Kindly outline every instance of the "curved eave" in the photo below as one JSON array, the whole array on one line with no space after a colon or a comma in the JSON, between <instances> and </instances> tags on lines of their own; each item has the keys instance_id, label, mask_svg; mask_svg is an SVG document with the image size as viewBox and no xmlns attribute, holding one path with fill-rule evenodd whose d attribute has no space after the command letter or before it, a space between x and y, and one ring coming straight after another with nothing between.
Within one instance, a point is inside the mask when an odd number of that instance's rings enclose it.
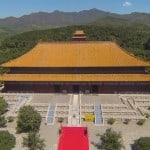
<instances>
[{"instance_id":1,"label":"curved eave","mask_svg":"<svg viewBox=\"0 0 150 150\"><path fill-rule=\"evenodd\" d=\"M100 82L150 82L150 74L5 74L0 76L0 81L47 81L58 82L56 81L65 82Z\"/></svg>"}]
</instances>

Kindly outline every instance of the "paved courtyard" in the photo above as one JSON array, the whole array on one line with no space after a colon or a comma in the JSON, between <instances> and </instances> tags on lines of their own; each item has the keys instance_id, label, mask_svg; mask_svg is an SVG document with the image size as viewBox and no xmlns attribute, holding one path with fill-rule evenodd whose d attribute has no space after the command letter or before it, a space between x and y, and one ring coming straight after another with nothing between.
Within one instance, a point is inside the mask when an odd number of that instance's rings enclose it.
<instances>
[{"instance_id":1,"label":"paved courtyard","mask_svg":"<svg viewBox=\"0 0 150 150\"><path fill-rule=\"evenodd\" d=\"M100 137L96 135L98 134L102 135L106 130L106 129L111 128L117 132L120 132L123 138L123 140L126 150L131 150L131 146L134 142L134 140L139 139L137 138L146 136L150 137L150 120L147 120L145 124L142 126L138 126L136 123L136 121L131 121L128 125L124 124L120 121L117 122L113 125L107 125L107 124L104 126L94 126L93 124L87 123L86 126L88 127L89 135L90 150L97 150L97 148L92 144L90 143L98 143L100 138ZM58 131L61 125L59 124L57 124L53 126L46 126L43 121L41 126L40 133L41 137L45 138L46 148L45 150L55 150L57 143L58 145L58 140L59 136Z\"/></svg>"},{"instance_id":2,"label":"paved courtyard","mask_svg":"<svg viewBox=\"0 0 150 150\"><path fill-rule=\"evenodd\" d=\"M8 103L10 107L10 111L5 116L17 116L17 111L18 113L19 108L25 105L31 105L41 114L42 118L42 122L39 133L40 133L41 137L45 139L46 146L45 150L57 150L57 146L59 137L59 130L61 126L65 126L69 125L70 126L74 125L78 126L82 125L83 126L88 126L90 147L90 150L96 150L96 147L92 143L96 143L100 140L97 134L103 134L107 128L113 128L116 132L121 132L126 150L131 150L131 146L135 140L142 136L150 136L150 120L147 120L143 126L139 126L136 124L137 120L141 118L145 118L144 113L150 113L150 95L130 95L132 94L126 95L112 94L108 95L102 94L93 94L95 95L88 94L84 95L60 94L33 94L25 93L27 94L21 93L0 93L0 96L4 97ZM100 109L102 114L101 115L103 124L99 125L95 125L95 124L91 122L87 122L83 121L84 116L90 113L95 115L95 108L97 105ZM11 123L5 129L0 130L8 130L16 136L17 140L17 144L14 150L23 150L26 149L22 147L22 138L23 134L16 134L15 129L16 123ZM111 117L117 120L115 124L111 126L107 124L107 119ZM131 119L131 122L127 125L123 123L124 119ZM64 119L62 124L58 123L57 119L62 117ZM54 113L53 118L49 118L48 114L52 112ZM51 121L49 125L47 120ZM75 115L77 117L72 117Z\"/></svg>"}]
</instances>

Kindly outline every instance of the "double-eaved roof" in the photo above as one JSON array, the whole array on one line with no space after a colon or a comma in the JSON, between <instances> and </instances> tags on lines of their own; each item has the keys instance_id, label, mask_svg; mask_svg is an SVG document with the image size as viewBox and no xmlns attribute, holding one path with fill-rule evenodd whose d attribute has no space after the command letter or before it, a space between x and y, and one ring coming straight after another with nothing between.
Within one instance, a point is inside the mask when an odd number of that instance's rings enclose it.
<instances>
[{"instance_id":1,"label":"double-eaved roof","mask_svg":"<svg viewBox=\"0 0 150 150\"><path fill-rule=\"evenodd\" d=\"M113 42L95 42L91 41L87 42L86 41L82 42L62 42L38 43L35 47L25 54L18 58L10 61L1 65L1 66L6 67L115 67L146 66L150 66L150 62L147 62L135 57L124 50L115 43Z\"/></svg>"},{"instance_id":2,"label":"double-eaved roof","mask_svg":"<svg viewBox=\"0 0 150 150\"><path fill-rule=\"evenodd\" d=\"M147 62L135 57L135 56L130 54L117 45L116 43L112 42L89 42L85 41L83 42L66 42L38 43L35 47L25 54L20 57L3 64L0 66L12 68L13 67L146 67L150 67L150 62ZM39 81L58 82L56 81L65 82L122 82L145 82L150 81L150 74L5 74L0 76L0 81L35 81L35 82Z\"/></svg>"}]
</instances>

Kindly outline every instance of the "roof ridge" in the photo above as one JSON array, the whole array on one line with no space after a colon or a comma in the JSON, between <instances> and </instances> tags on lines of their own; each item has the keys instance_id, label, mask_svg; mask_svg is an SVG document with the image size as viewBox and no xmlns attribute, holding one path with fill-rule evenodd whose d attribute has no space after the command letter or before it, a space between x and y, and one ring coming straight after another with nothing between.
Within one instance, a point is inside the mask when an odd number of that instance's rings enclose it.
<instances>
[{"instance_id":1,"label":"roof ridge","mask_svg":"<svg viewBox=\"0 0 150 150\"><path fill-rule=\"evenodd\" d=\"M38 45L39 44L72 44L76 43L78 44L81 43L79 44L84 43L82 44L87 43L85 44L90 43L115 43L112 41L40 41L36 44Z\"/></svg>"}]
</instances>

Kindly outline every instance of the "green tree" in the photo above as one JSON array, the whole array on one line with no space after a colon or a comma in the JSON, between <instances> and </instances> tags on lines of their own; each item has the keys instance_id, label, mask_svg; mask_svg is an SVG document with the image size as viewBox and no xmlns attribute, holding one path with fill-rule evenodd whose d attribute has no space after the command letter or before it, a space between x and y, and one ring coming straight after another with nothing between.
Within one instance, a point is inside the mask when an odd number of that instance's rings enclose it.
<instances>
[{"instance_id":1,"label":"green tree","mask_svg":"<svg viewBox=\"0 0 150 150\"><path fill-rule=\"evenodd\" d=\"M149 150L150 148L150 137L142 137L140 138L134 142L134 150Z\"/></svg>"},{"instance_id":2,"label":"green tree","mask_svg":"<svg viewBox=\"0 0 150 150\"><path fill-rule=\"evenodd\" d=\"M59 119L58 117L58 121L61 125L63 123L64 119L65 118L60 117Z\"/></svg>"},{"instance_id":3,"label":"green tree","mask_svg":"<svg viewBox=\"0 0 150 150\"><path fill-rule=\"evenodd\" d=\"M29 134L28 132L28 137L26 138L25 136L23 139L23 145L27 147L29 147L30 150L44 150L45 144L44 145L44 140L40 138L40 135L34 132L30 132Z\"/></svg>"},{"instance_id":4,"label":"green tree","mask_svg":"<svg viewBox=\"0 0 150 150\"><path fill-rule=\"evenodd\" d=\"M0 149L3 150L12 150L12 147L13 149L16 143L16 140L14 136L14 135L11 134L7 131L0 131Z\"/></svg>"},{"instance_id":5,"label":"green tree","mask_svg":"<svg viewBox=\"0 0 150 150\"><path fill-rule=\"evenodd\" d=\"M101 136L101 145L102 149L107 150L120 150L124 148L124 147L121 135L119 134L121 133L117 133L110 128L111 129L107 129L105 133L102 135Z\"/></svg>"},{"instance_id":6,"label":"green tree","mask_svg":"<svg viewBox=\"0 0 150 150\"><path fill-rule=\"evenodd\" d=\"M17 129L16 127L18 133L23 132L28 132L32 131L32 132L36 131L34 132L38 131L41 123L41 118L40 114L36 111L35 111L33 107L29 106L25 106L21 108L18 115L17 125Z\"/></svg>"},{"instance_id":7,"label":"green tree","mask_svg":"<svg viewBox=\"0 0 150 150\"><path fill-rule=\"evenodd\" d=\"M114 118L109 118L107 122L108 124L113 125L115 123L116 119Z\"/></svg>"},{"instance_id":8,"label":"green tree","mask_svg":"<svg viewBox=\"0 0 150 150\"><path fill-rule=\"evenodd\" d=\"M5 100L1 97L0 98L0 115L6 112L7 110L8 105Z\"/></svg>"},{"instance_id":9,"label":"green tree","mask_svg":"<svg viewBox=\"0 0 150 150\"><path fill-rule=\"evenodd\" d=\"M8 116L7 119L8 122L13 122L15 118L12 116Z\"/></svg>"},{"instance_id":10,"label":"green tree","mask_svg":"<svg viewBox=\"0 0 150 150\"><path fill-rule=\"evenodd\" d=\"M0 127L5 127L5 126L7 122L4 116L0 116Z\"/></svg>"},{"instance_id":11,"label":"green tree","mask_svg":"<svg viewBox=\"0 0 150 150\"><path fill-rule=\"evenodd\" d=\"M8 73L10 70L7 68L0 67L0 74Z\"/></svg>"},{"instance_id":12,"label":"green tree","mask_svg":"<svg viewBox=\"0 0 150 150\"><path fill-rule=\"evenodd\" d=\"M145 48L146 50L150 50L150 37L145 44Z\"/></svg>"},{"instance_id":13,"label":"green tree","mask_svg":"<svg viewBox=\"0 0 150 150\"><path fill-rule=\"evenodd\" d=\"M142 126L146 121L146 119L139 119L137 122L138 125Z\"/></svg>"}]
</instances>

